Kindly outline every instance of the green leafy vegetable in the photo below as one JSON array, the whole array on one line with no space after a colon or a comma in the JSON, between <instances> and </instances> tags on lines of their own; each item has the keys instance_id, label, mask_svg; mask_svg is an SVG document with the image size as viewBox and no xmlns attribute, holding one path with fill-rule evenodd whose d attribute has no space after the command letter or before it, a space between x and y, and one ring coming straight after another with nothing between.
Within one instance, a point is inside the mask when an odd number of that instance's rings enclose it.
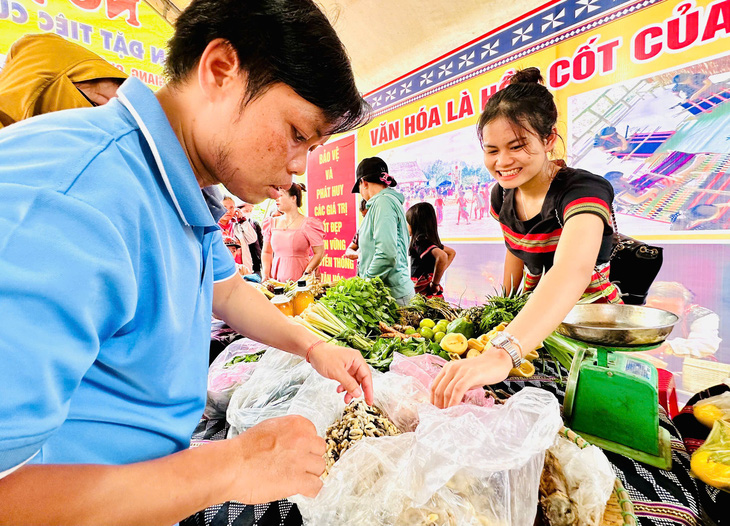
<instances>
[{"instance_id":1,"label":"green leafy vegetable","mask_svg":"<svg viewBox=\"0 0 730 526\"><path fill-rule=\"evenodd\" d=\"M224 367L230 367L238 363L243 362L257 362L263 355L265 351L261 351L261 352L253 354L249 354L241 355L236 356L225 364Z\"/></svg>"},{"instance_id":2,"label":"green leafy vegetable","mask_svg":"<svg viewBox=\"0 0 730 526\"><path fill-rule=\"evenodd\" d=\"M482 334L486 333L502 323L509 323L514 319L527 302L529 298L529 293L524 293L518 290L514 290L509 294L496 295L488 297L483 310L479 328Z\"/></svg>"},{"instance_id":3,"label":"green leafy vegetable","mask_svg":"<svg viewBox=\"0 0 730 526\"><path fill-rule=\"evenodd\" d=\"M422 295L416 294L406 306L399 309L402 324L407 325L418 326L419 322L424 318L454 320L459 316L460 309L451 305L441 298L426 298Z\"/></svg>"},{"instance_id":4,"label":"green leafy vegetable","mask_svg":"<svg viewBox=\"0 0 730 526\"><path fill-rule=\"evenodd\" d=\"M544 340L543 345L553 359L562 365L566 370L570 371L571 365L576 352L581 347L586 348L588 344L583 344L574 340L569 339L554 331Z\"/></svg>"},{"instance_id":5,"label":"green leafy vegetable","mask_svg":"<svg viewBox=\"0 0 730 526\"><path fill-rule=\"evenodd\" d=\"M320 303L328 308L350 329L364 335L370 335L379 334L378 322L382 321L389 325L393 325L398 318L398 306L391 294L389 289L379 277L368 279L355 277L339 281L335 286L328 289L324 296L320 299Z\"/></svg>"},{"instance_id":6,"label":"green leafy vegetable","mask_svg":"<svg viewBox=\"0 0 730 526\"><path fill-rule=\"evenodd\" d=\"M439 355L440 348L434 348L430 342L424 338L411 338L403 340L396 338L379 338L374 344L368 355L366 355L366 362L376 369L383 371L388 371L395 352L398 352L407 357L419 356L426 353Z\"/></svg>"}]
</instances>

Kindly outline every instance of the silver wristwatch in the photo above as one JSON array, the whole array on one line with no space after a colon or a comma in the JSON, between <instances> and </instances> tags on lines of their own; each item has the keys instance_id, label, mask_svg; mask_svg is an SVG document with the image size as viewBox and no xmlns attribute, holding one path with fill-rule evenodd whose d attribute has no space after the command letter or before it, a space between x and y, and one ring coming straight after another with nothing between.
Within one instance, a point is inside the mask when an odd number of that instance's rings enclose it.
<instances>
[{"instance_id":1,"label":"silver wristwatch","mask_svg":"<svg viewBox=\"0 0 730 526\"><path fill-rule=\"evenodd\" d=\"M519 368L524 361L521 356L521 351L519 345L514 337L503 331L498 333L497 335L490 340L490 344L494 347L500 348L508 353L512 360L513 368Z\"/></svg>"}]
</instances>

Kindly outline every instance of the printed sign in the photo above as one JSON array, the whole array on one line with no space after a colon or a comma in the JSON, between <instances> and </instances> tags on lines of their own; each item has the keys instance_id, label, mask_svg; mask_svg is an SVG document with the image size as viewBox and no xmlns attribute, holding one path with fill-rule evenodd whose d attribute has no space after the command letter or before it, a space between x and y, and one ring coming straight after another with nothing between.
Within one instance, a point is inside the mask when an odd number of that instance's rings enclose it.
<instances>
[{"instance_id":1,"label":"printed sign","mask_svg":"<svg viewBox=\"0 0 730 526\"><path fill-rule=\"evenodd\" d=\"M328 143L309 154L307 173L308 179L308 215L322 220L324 224L325 236L324 244L325 254L320 267L322 281L329 282L355 276L355 262L343 257L356 232L357 211L356 204L356 194L351 193L355 178L355 168L354 135Z\"/></svg>"},{"instance_id":2,"label":"printed sign","mask_svg":"<svg viewBox=\"0 0 730 526\"><path fill-rule=\"evenodd\" d=\"M0 0L0 68L14 42L26 34L53 33L87 48L107 60L126 73L139 78L154 90L164 85L163 70L166 54L166 45L173 32L172 27L147 4L141 0Z\"/></svg>"}]
</instances>

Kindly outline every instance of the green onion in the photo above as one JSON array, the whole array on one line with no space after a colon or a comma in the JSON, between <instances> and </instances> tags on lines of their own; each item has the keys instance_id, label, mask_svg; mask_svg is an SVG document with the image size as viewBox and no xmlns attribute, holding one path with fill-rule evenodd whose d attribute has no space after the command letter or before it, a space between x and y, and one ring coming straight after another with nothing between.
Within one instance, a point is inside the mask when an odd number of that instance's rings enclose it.
<instances>
[{"instance_id":1,"label":"green onion","mask_svg":"<svg viewBox=\"0 0 730 526\"><path fill-rule=\"evenodd\" d=\"M321 303L314 303L309 305L301 315L302 320L311 325L314 329L351 345L361 351L369 351L374 344L356 331L350 328L327 307Z\"/></svg>"}]
</instances>

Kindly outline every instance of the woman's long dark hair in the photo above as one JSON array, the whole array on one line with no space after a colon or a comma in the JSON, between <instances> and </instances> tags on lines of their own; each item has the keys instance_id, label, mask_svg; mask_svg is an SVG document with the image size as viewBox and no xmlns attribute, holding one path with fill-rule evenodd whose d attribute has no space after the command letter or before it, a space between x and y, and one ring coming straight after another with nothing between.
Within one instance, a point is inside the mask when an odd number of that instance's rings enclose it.
<instances>
[{"instance_id":1,"label":"woman's long dark hair","mask_svg":"<svg viewBox=\"0 0 730 526\"><path fill-rule=\"evenodd\" d=\"M296 204L297 208L301 208L302 204L302 192L306 191L306 187L304 183L292 183L292 184L288 191L289 196L296 198Z\"/></svg>"},{"instance_id":2,"label":"woman's long dark hair","mask_svg":"<svg viewBox=\"0 0 730 526\"><path fill-rule=\"evenodd\" d=\"M434 207L429 202L419 202L410 207L406 213L406 219L411 228L411 239L409 247L409 253L413 256L421 257L417 252L417 245L423 246L424 245L436 245L439 249L443 249L438 232L437 219Z\"/></svg>"},{"instance_id":3,"label":"woman's long dark hair","mask_svg":"<svg viewBox=\"0 0 730 526\"><path fill-rule=\"evenodd\" d=\"M508 86L494 94L488 101L478 120L477 127L477 133L480 143L483 147L483 130L486 125L500 117L504 118L514 126L516 130L528 132L530 127L541 141L546 141L551 136L558 117L557 109L553 96L543 84L543 79L539 69L534 67L529 67L514 74Z\"/></svg>"}]
</instances>

